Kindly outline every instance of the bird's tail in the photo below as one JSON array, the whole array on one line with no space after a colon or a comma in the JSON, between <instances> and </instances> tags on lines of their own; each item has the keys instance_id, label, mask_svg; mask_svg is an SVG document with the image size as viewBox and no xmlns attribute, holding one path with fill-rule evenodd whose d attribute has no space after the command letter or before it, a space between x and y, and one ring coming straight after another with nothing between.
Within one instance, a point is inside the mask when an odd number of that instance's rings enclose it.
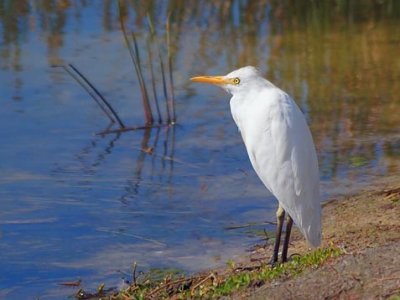
<instances>
[{"instance_id":1,"label":"bird's tail","mask_svg":"<svg viewBox=\"0 0 400 300\"><path fill-rule=\"evenodd\" d=\"M321 243L322 236L321 231L321 220L320 215L317 215L308 222L307 223L309 224L303 224L300 228L308 243L313 247L318 247Z\"/></svg>"}]
</instances>

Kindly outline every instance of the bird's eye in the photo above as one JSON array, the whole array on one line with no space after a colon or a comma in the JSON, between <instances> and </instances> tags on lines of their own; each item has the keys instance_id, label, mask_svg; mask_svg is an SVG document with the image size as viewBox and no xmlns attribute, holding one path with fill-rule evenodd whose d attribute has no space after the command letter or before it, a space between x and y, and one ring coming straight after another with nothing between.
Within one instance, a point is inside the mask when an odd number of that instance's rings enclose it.
<instances>
[{"instance_id":1,"label":"bird's eye","mask_svg":"<svg viewBox=\"0 0 400 300\"><path fill-rule=\"evenodd\" d=\"M238 78L234 78L232 82L234 83L232 84L238 85L240 83L240 79Z\"/></svg>"}]
</instances>

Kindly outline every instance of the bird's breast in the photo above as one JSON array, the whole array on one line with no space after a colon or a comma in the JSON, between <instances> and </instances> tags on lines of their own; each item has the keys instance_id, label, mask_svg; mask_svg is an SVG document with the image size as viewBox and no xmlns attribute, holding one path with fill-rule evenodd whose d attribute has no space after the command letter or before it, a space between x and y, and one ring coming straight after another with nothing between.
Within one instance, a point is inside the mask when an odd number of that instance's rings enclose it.
<instances>
[{"instance_id":1,"label":"bird's breast","mask_svg":"<svg viewBox=\"0 0 400 300\"><path fill-rule=\"evenodd\" d=\"M269 160L274 159L271 135L271 123L272 125L271 113L272 109L271 104L267 99L253 95L253 98L237 98L233 97L231 101L231 109L233 118L239 129L249 157L252 164L257 173L260 168L271 165Z\"/></svg>"},{"instance_id":2,"label":"bird's breast","mask_svg":"<svg viewBox=\"0 0 400 300\"><path fill-rule=\"evenodd\" d=\"M270 129L271 123L269 104L267 100L261 101L262 97L255 95L248 95L248 97L233 97L231 100L231 108L232 116L242 135L243 140L247 147L253 145L253 141L258 139L261 136L265 136Z\"/></svg>"}]
</instances>

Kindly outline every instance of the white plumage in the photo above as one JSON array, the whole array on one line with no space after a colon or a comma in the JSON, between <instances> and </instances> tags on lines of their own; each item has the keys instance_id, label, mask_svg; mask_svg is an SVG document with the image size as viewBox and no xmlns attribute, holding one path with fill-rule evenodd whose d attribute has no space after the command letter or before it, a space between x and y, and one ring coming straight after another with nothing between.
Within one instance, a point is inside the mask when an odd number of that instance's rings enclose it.
<instances>
[{"instance_id":1,"label":"white plumage","mask_svg":"<svg viewBox=\"0 0 400 300\"><path fill-rule=\"evenodd\" d=\"M213 83L221 86L233 95L230 101L232 116L240 131L252 165L258 175L264 184L279 201L279 205L293 220L311 246L317 247L321 241L321 212L318 163L315 149L311 134L303 114L290 96L262 77L254 67L248 66L232 72L225 76L203 76L191 78L193 81ZM288 234L290 238L290 226Z\"/></svg>"}]
</instances>

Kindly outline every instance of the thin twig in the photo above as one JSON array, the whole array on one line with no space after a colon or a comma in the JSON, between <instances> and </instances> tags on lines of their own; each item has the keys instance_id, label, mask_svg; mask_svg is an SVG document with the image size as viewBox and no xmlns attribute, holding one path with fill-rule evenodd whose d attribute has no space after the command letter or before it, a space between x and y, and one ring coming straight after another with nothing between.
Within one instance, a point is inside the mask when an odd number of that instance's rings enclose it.
<instances>
[{"instance_id":1,"label":"thin twig","mask_svg":"<svg viewBox=\"0 0 400 300\"><path fill-rule=\"evenodd\" d=\"M216 278L215 277L214 273L210 273L209 275L204 278L199 282L191 288L191 294L192 294L194 290L201 286L203 284L208 280L214 278L212 277Z\"/></svg>"},{"instance_id":2,"label":"thin twig","mask_svg":"<svg viewBox=\"0 0 400 300\"><path fill-rule=\"evenodd\" d=\"M117 121L121 128L125 128L125 126L121 120L116 112L109 103L103 96L85 76L75 67L71 64L69 64L70 68L71 68L87 83L100 98L102 101L107 107L111 112Z\"/></svg>"},{"instance_id":3,"label":"thin twig","mask_svg":"<svg viewBox=\"0 0 400 300\"><path fill-rule=\"evenodd\" d=\"M76 281L64 282L58 283L59 285L72 287L76 287L80 286L82 281L80 280L82 279L80 279Z\"/></svg>"},{"instance_id":4,"label":"thin twig","mask_svg":"<svg viewBox=\"0 0 400 300\"><path fill-rule=\"evenodd\" d=\"M137 285L137 275L136 277L137 264L135 261L133 265L132 280L134 285Z\"/></svg>"},{"instance_id":5,"label":"thin twig","mask_svg":"<svg viewBox=\"0 0 400 300\"><path fill-rule=\"evenodd\" d=\"M254 266L238 267L234 269L234 272L238 272L251 271L258 270L263 266L261 265L256 265Z\"/></svg>"},{"instance_id":6,"label":"thin twig","mask_svg":"<svg viewBox=\"0 0 400 300\"><path fill-rule=\"evenodd\" d=\"M236 225L228 226L223 229L227 230L232 230L246 228L255 226L264 225L276 225L276 222L269 221L265 221L265 222L257 224L253 224L249 223L249 224Z\"/></svg>"},{"instance_id":7,"label":"thin twig","mask_svg":"<svg viewBox=\"0 0 400 300\"><path fill-rule=\"evenodd\" d=\"M97 231L113 234L123 235L125 236L134 237L134 238L146 241L151 242L155 244L165 246L166 244L156 240L144 237L134 234L128 233L124 233L117 231L101 229L97 229Z\"/></svg>"},{"instance_id":8,"label":"thin twig","mask_svg":"<svg viewBox=\"0 0 400 300\"><path fill-rule=\"evenodd\" d=\"M191 164L175 158L167 156L155 154L154 152L154 148L152 147L145 148L141 147L135 147L134 149L145 153L154 157L159 158L164 161L167 161L182 164L189 167L197 169L202 168L196 165L192 164Z\"/></svg>"},{"instance_id":9,"label":"thin twig","mask_svg":"<svg viewBox=\"0 0 400 300\"><path fill-rule=\"evenodd\" d=\"M129 131L144 130L154 128L158 128L171 126L167 124L152 124L154 125L149 125L137 126L127 127L119 129L107 130L96 133L96 135L103 135L117 133L121 133Z\"/></svg>"},{"instance_id":10,"label":"thin twig","mask_svg":"<svg viewBox=\"0 0 400 300\"><path fill-rule=\"evenodd\" d=\"M381 281L394 280L400 280L400 276L391 276L389 277L385 277L379 278L377 279Z\"/></svg>"},{"instance_id":11,"label":"thin twig","mask_svg":"<svg viewBox=\"0 0 400 300\"><path fill-rule=\"evenodd\" d=\"M159 286L159 287L155 289L145 296L150 297L152 297L153 296L161 290L166 288L172 285L174 285L182 283L189 281L194 281L192 280L203 278L204 276L205 275L201 276L188 278L184 278L178 279L174 281L169 282Z\"/></svg>"}]
</instances>

